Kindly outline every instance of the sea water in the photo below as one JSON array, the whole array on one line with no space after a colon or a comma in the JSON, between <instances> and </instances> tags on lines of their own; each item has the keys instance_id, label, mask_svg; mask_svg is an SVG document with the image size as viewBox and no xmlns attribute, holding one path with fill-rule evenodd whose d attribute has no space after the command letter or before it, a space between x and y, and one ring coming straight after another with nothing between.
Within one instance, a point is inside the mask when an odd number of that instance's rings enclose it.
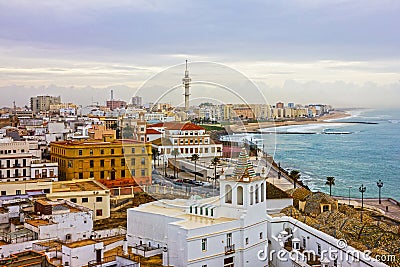
<instances>
[{"instance_id":1,"label":"sea water","mask_svg":"<svg viewBox=\"0 0 400 267\"><path fill-rule=\"evenodd\" d=\"M301 179L313 190L318 190L329 193L329 187L325 184L327 176L335 176L335 184L332 188L332 195L349 197L349 188L351 197L362 197L359 188L362 184L366 187L365 197L378 197L378 188L376 184L379 179L383 180L382 197L390 197L400 200L400 110L353 110L350 117L337 120L332 123L327 123L287 126L274 129L268 128L266 133L262 135L253 135L253 138L264 139L264 150L269 154L273 154L276 161L281 163L282 167L289 170L294 169L301 171ZM377 124L349 123L344 122L364 122ZM284 134L274 134L275 130Z\"/></svg>"}]
</instances>

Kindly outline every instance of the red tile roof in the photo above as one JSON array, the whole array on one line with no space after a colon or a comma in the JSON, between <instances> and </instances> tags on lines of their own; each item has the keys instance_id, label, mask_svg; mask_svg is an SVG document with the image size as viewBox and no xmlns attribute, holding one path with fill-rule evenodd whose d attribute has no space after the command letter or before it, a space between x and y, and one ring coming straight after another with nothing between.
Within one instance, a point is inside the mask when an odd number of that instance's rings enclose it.
<instances>
[{"instance_id":1,"label":"red tile roof","mask_svg":"<svg viewBox=\"0 0 400 267\"><path fill-rule=\"evenodd\" d=\"M163 127L167 129L168 130L180 130L184 131L193 130L205 130L205 128L189 122L183 122L185 123L179 122L167 122L163 123L158 123L146 126L149 128L158 128Z\"/></svg>"},{"instance_id":2,"label":"red tile roof","mask_svg":"<svg viewBox=\"0 0 400 267\"><path fill-rule=\"evenodd\" d=\"M151 128L147 128L146 130L146 134L162 134L162 133L156 130Z\"/></svg>"}]
</instances>

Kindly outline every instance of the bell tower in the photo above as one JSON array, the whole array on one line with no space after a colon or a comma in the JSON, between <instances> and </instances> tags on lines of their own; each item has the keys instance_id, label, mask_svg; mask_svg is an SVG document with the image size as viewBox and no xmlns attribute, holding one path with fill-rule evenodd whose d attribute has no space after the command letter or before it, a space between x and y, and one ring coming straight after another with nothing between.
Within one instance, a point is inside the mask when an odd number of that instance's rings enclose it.
<instances>
[{"instance_id":1,"label":"bell tower","mask_svg":"<svg viewBox=\"0 0 400 267\"><path fill-rule=\"evenodd\" d=\"M266 198L266 183L265 178L256 175L252 164L245 148L242 148L237 164L231 177L221 177L220 184L220 202L221 206L244 209L247 209L261 205L265 206Z\"/></svg>"}]
</instances>

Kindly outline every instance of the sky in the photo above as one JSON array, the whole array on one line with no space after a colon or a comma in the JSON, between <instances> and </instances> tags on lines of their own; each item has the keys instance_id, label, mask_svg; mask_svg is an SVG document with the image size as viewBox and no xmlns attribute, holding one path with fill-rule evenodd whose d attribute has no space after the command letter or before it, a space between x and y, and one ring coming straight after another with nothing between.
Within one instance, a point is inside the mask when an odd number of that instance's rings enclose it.
<instances>
[{"instance_id":1,"label":"sky","mask_svg":"<svg viewBox=\"0 0 400 267\"><path fill-rule=\"evenodd\" d=\"M60 95L64 102L71 101L79 104L102 103L108 98L110 89L114 89L115 97L129 101L133 95L140 93L146 101L154 101L154 95L161 95L167 90L166 85L180 84L184 69L184 61L188 59L192 78L213 81L213 77L203 75L209 72L194 68L195 62L210 62L208 66L225 67L221 75L225 75L219 82L233 86L239 95L245 95L248 102L262 102L257 94L248 94L246 87L233 85L228 81L237 80L229 75L236 75L253 81L268 102L325 103L340 107L397 107L400 91L400 2L387 0L374 1L364 0L298 0L286 1L266 0L222 1L158 0L121 0L117 1L101 0L36 0L0 1L0 106L11 105L14 99L19 106L29 105L29 97L39 94ZM192 86L192 91L204 91L204 99L210 98L219 99L224 102L235 102L235 97L219 96L221 90ZM180 74L176 76L160 75L169 81L159 81L159 72ZM175 96L167 101L180 103Z\"/></svg>"}]
</instances>

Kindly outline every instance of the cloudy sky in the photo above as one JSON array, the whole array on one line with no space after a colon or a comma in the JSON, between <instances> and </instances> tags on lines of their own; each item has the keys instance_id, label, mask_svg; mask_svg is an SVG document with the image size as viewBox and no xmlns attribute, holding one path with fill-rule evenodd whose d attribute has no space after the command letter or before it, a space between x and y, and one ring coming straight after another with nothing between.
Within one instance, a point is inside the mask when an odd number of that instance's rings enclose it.
<instances>
[{"instance_id":1,"label":"cloudy sky","mask_svg":"<svg viewBox=\"0 0 400 267\"><path fill-rule=\"evenodd\" d=\"M108 96L110 88L114 88L117 98L128 100L150 78L169 67L183 63L186 58L191 62L202 61L216 62L238 71L256 83L271 103L279 100L306 103L327 103L343 107L396 107L400 96L400 2L385 0L374 1L364 0L294 0L290 1L262 0L227 1L149 0L62 0L14 0L0 2L0 105L10 105L14 99L20 105L27 104L30 95L43 94L61 94L63 100L87 104L93 101L103 102ZM151 102L152 90L163 90L150 87L140 93ZM257 102L259 98L250 96L249 101ZM245 89L240 88L237 93L246 94ZM218 99L218 91L214 90L214 97Z\"/></svg>"}]
</instances>

